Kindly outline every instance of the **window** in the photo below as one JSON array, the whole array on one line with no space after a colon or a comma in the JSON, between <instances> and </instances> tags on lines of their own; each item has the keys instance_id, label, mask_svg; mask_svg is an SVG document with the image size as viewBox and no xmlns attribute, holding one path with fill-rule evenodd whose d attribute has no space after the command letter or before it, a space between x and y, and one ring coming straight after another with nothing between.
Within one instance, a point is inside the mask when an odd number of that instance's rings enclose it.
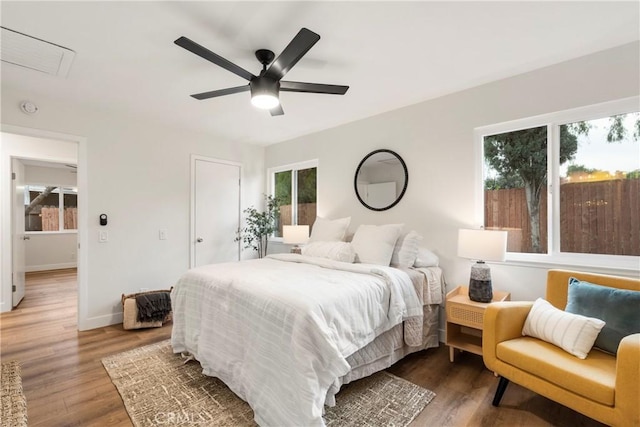
<instances>
[{"instance_id":1,"label":"window","mask_svg":"<svg viewBox=\"0 0 640 427\"><path fill-rule=\"evenodd\" d=\"M280 202L280 213L278 223L278 229L275 234L275 237L282 237L282 225L307 225L312 226L316 217L316 213L317 169L317 161L310 161L277 168L269 169L269 177L271 184L271 194L275 196Z\"/></svg>"},{"instance_id":2,"label":"window","mask_svg":"<svg viewBox=\"0 0 640 427\"><path fill-rule=\"evenodd\" d=\"M640 249L640 217L637 212L640 205L640 116L637 98L633 98L479 129L475 130L482 161L482 191L477 200L482 208L482 222L485 228L508 230L508 260L544 261L616 267L637 266Z\"/></svg>"},{"instance_id":3,"label":"window","mask_svg":"<svg viewBox=\"0 0 640 427\"><path fill-rule=\"evenodd\" d=\"M77 230L77 189L58 186L44 186L26 185L25 190L25 231L30 232L57 232L69 230Z\"/></svg>"}]
</instances>

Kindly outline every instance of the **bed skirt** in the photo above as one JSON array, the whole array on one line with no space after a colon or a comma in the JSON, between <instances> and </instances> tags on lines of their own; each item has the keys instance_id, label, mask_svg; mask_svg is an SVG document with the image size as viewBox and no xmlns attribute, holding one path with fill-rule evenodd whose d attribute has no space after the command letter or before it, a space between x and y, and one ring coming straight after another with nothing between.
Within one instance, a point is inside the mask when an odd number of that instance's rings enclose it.
<instances>
[{"instance_id":1,"label":"bed skirt","mask_svg":"<svg viewBox=\"0 0 640 427\"><path fill-rule=\"evenodd\" d=\"M404 339L404 325L400 324L380 335L373 341L347 358L351 370L344 376L338 379L338 383L332 386L332 390L350 382L366 377L389 367L409 354L429 348L439 348L439 316L440 306L436 304L424 305L423 330L423 338L421 346L408 346ZM324 403L332 407L335 403L332 398ZM328 393L327 396L332 396L336 393Z\"/></svg>"}]
</instances>

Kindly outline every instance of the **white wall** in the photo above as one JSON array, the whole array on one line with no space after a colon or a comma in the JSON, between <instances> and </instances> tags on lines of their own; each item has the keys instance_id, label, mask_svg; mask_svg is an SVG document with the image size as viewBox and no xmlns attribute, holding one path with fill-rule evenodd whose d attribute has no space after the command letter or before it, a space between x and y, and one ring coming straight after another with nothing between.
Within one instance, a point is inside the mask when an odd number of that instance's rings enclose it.
<instances>
[{"instance_id":1,"label":"white wall","mask_svg":"<svg viewBox=\"0 0 640 427\"><path fill-rule=\"evenodd\" d=\"M57 185L61 185L69 187L75 187L77 184L77 172L69 168L51 167L36 166L30 165L25 165L25 183L33 185L48 185L52 184Z\"/></svg>"},{"instance_id":2,"label":"white wall","mask_svg":"<svg viewBox=\"0 0 640 427\"><path fill-rule=\"evenodd\" d=\"M110 111L100 111L69 104L59 99L47 99L3 88L2 99L2 125L5 130L7 125L80 136L78 164L79 212L79 236L81 247L78 258L80 311L79 316L79 329L88 329L120 322L122 317L120 299L122 293L135 292L142 288L169 288L189 266L189 227L190 155L194 154L243 163L242 206L261 205L264 186L264 148L223 140L190 131L188 122L183 129L170 128L162 123L148 122ZM109 243L98 243L99 217L102 212L109 215ZM10 284L4 271L10 247L2 246L2 300L6 301ZM19 102L31 98L40 108L36 115L28 116L19 111ZM169 239L160 241L157 234L160 227L167 230Z\"/></svg>"},{"instance_id":3,"label":"white wall","mask_svg":"<svg viewBox=\"0 0 640 427\"><path fill-rule=\"evenodd\" d=\"M319 159L318 176L318 215L329 218L351 216L351 233L361 224L406 223L406 230L415 229L425 237L424 245L439 255L449 289L468 282L470 262L456 257L457 233L459 228L480 226L474 223L475 172L473 130L477 127L639 95L639 43L633 43L436 99L268 147L265 159L266 168L312 159ZM383 148L391 149L403 157L408 167L409 177L407 192L398 205L388 211L378 212L367 210L357 200L353 187L354 173L361 159L371 151ZM494 288L510 291L514 300L543 297L547 266L520 266L507 263L492 266Z\"/></svg>"},{"instance_id":4,"label":"white wall","mask_svg":"<svg viewBox=\"0 0 640 427\"><path fill-rule=\"evenodd\" d=\"M52 233L41 232L29 233L29 239L25 243L26 272L60 269L65 268L73 268L77 266L77 231L69 231L68 232ZM56 185L72 187L77 186L77 175L74 170L67 168L25 165L25 183L31 185Z\"/></svg>"},{"instance_id":5,"label":"white wall","mask_svg":"<svg viewBox=\"0 0 640 427\"><path fill-rule=\"evenodd\" d=\"M25 242L25 252L26 270L27 272L73 268L77 266L77 233L73 232L67 232L65 233L46 233L42 234L30 233L29 240Z\"/></svg>"}]
</instances>

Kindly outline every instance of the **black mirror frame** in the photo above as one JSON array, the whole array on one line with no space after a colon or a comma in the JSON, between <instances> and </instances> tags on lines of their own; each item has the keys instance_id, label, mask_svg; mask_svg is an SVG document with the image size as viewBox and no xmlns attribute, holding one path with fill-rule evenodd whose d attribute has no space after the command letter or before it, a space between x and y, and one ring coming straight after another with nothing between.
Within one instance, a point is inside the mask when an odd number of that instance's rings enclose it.
<instances>
[{"instance_id":1,"label":"black mirror frame","mask_svg":"<svg viewBox=\"0 0 640 427\"><path fill-rule=\"evenodd\" d=\"M408 169L402 157L392 150L386 149L379 149L371 152L364 157L357 167L354 178L354 189L357 197L361 204L367 208L374 211L384 211L390 209L399 203L399 202L403 197L406 191L408 183ZM373 207L367 204L361 197L358 191L358 187L357 185L359 172L366 160L377 153L388 153L394 155L400 162L404 171L405 181L401 192L394 202L387 206L380 208Z\"/></svg>"}]
</instances>

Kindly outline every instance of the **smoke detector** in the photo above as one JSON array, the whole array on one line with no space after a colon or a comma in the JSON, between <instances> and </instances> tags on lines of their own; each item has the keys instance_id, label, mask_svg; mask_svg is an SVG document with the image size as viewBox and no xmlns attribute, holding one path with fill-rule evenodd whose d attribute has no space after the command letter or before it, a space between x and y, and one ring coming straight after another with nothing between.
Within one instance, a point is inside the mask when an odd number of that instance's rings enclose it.
<instances>
[{"instance_id":1,"label":"smoke detector","mask_svg":"<svg viewBox=\"0 0 640 427\"><path fill-rule=\"evenodd\" d=\"M20 106L21 110L26 114L34 114L38 111L38 107L33 103L29 101L25 101L20 104Z\"/></svg>"}]
</instances>

